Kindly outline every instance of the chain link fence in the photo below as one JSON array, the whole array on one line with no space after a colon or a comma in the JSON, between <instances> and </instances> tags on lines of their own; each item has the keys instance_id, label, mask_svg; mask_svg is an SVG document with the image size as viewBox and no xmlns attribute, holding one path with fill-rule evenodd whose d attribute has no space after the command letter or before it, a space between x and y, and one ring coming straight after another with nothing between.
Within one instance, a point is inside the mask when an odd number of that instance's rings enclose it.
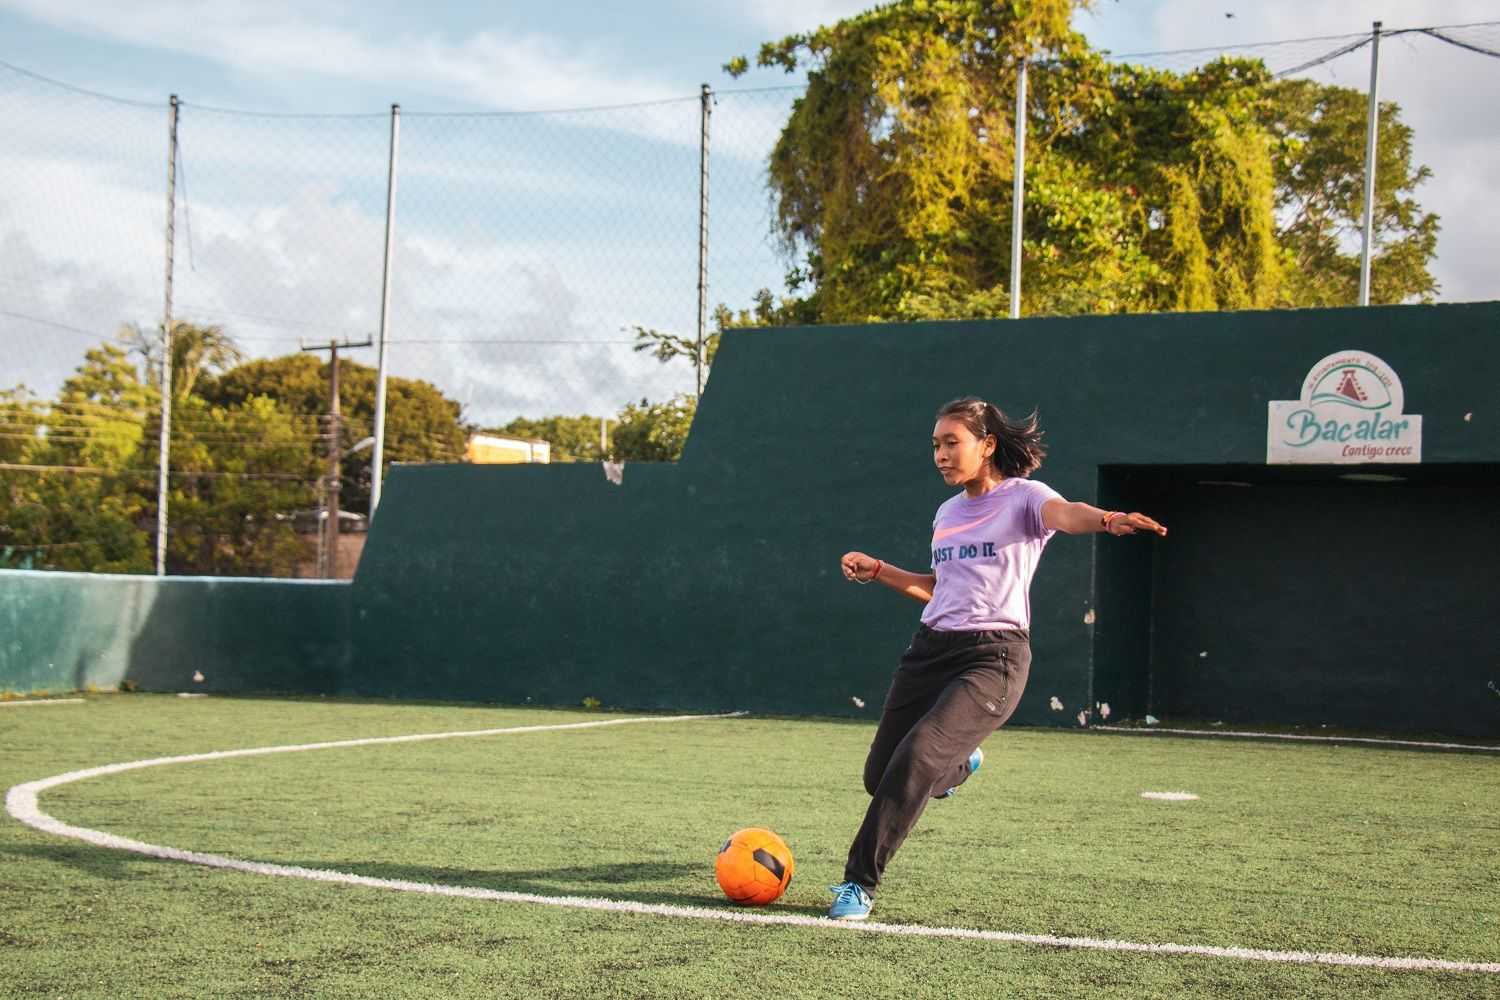
<instances>
[{"instance_id":1,"label":"chain link fence","mask_svg":"<svg viewBox=\"0 0 1500 1000\"><path fill-rule=\"evenodd\" d=\"M342 361L375 368L377 339L381 320L388 173L393 153L391 115L271 115L178 103L172 238L167 237L169 107L121 101L0 65L0 99L13 139L0 156L0 349L0 474L13 498L38 477L95 477L97 490L135 497L125 516L152 531L165 272L172 257L174 336L202 370L196 385L241 362L266 361L267 371L220 389L220 406L273 384L296 402L277 430L308 457L289 471L284 451L257 449L245 423L203 406L174 405L170 453L172 495L187 509L213 486L274 484L287 517L324 507L328 346L340 344ZM638 105L541 113L400 114L386 367L397 397L423 383L457 406L447 428L410 420L385 437L385 459L398 462L464 459L464 431L560 416L612 420L627 404L668 401L695 393L698 378L690 357L663 362L637 346L642 328L693 341L698 334L700 239L707 238L705 310L746 307L762 287L780 291L784 267L771 232L764 166L796 87ZM345 509L368 510L370 455L357 447L375 432L369 388L346 368L339 434ZM700 199L705 113L709 126L707 234ZM236 450L234 461L194 461L194 449ZM0 565L10 550L15 525L0 525ZM31 556L71 542L21 545Z\"/></svg>"},{"instance_id":2,"label":"chain link fence","mask_svg":"<svg viewBox=\"0 0 1500 1000\"><path fill-rule=\"evenodd\" d=\"M475 430L555 416L614 417L626 404L669 400L696 390L692 359L661 361L638 347L638 328L692 340L699 334L699 240L707 238L705 310L748 308L762 288L782 296L788 261L774 231L767 160L801 88L773 87L625 106L532 113L399 113L387 361L391 379L428 384L458 407L458 424ZM138 491L134 518L154 523L154 384L167 262L168 105L116 100L0 63L0 104L8 139L0 152L0 485L12 490L37 475L110 475L108 489ZM173 259L175 322L215 330L232 351L219 361L284 359L318 347L376 339L381 318L392 115L267 115L200 106L188 100L179 107ZM310 460L289 472L283 455L248 447L231 460L195 461L193 448L248 442L245 426L200 406L173 414L173 485L266 480L299 488L289 506L318 506L329 424L321 417L326 372L307 360L297 370L305 405L280 426L282 441L305 448ZM1413 29L1385 41L1382 98L1399 100L1403 88L1432 109L1406 117L1421 138L1424 118L1463 149L1462 108L1438 93L1430 64L1465 49L1468 108L1495 103L1500 26ZM1181 71L1226 54L1262 58L1274 74L1304 74L1361 90L1368 81L1357 54L1367 34L1225 49L1129 54L1124 60ZM387 460L460 460L465 442L442 429L411 422L386 438ZM367 400L346 405L339 443L349 481L370 458L356 449L375 429ZM1462 197L1493 187L1500 165L1491 158L1442 177ZM1463 232L1458 260L1494 256L1490 233ZM708 137L706 233L699 199L706 112ZM100 457L133 433L138 449L128 461ZM341 356L373 369L376 349L347 347ZM134 366L145 393L120 384L119 360ZM1429 184L1423 202L1443 210L1442 193ZM347 382L356 398L369 383ZM0 529L0 566L8 538Z\"/></svg>"}]
</instances>

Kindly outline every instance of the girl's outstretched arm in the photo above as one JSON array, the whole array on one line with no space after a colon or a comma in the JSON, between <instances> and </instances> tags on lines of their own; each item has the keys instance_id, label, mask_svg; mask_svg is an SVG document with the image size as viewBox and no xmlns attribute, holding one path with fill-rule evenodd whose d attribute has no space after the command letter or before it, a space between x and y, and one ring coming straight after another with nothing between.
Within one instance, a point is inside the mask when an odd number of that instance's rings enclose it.
<instances>
[{"instance_id":1,"label":"girl's outstretched arm","mask_svg":"<svg viewBox=\"0 0 1500 1000\"><path fill-rule=\"evenodd\" d=\"M851 551L841 558L841 567L846 579L859 583L878 581L888 587L923 603L930 601L936 581L935 575L912 573L858 551Z\"/></svg>"},{"instance_id":2,"label":"girl's outstretched arm","mask_svg":"<svg viewBox=\"0 0 1500 1000\"><path fill-rule=\"evenodd\" d=\"M1132 534L1141 531L1164 537L1168 529L1144 514L1106 511L1081 502L1071 502L1053 498L1042 505L1041 510L1043 523L1046 528L1070 534L1078 534L1104 531L1114 535Z\"/></svg>"}]
</instances>

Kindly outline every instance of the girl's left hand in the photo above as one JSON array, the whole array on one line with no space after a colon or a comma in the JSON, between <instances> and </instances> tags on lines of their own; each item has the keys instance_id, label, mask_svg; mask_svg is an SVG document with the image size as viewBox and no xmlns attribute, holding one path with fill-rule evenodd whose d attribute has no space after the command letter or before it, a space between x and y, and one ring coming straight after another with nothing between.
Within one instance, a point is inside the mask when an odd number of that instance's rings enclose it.
<instances>
[{"instance_id":1,"label":"girl's left hand","mask_svg":"<svg viewBox=\"0 0 1500 1000\"><path fill-rule=\"evenodd\" d=\"M880 566L880 561L862 552L852 551L845 554L841 559L841 569L846 579L859 583L868 583L873 579Z\"/></svg>"},{"instance_id":2,"label":"girl's left hand","mask_svg":"<svg viewBox=\"0 0 1500 1000\"><path fill-rule=\"evenodd\" d=\"M1108 527L1108 533L1118 536L1133 534L1137 531L1148 531L1162 537L1167 536L1167 528L1144 514L1136 512L1131 512L1122 517L1116 517L1111 520Z\"/></svg>"}]
</instances>

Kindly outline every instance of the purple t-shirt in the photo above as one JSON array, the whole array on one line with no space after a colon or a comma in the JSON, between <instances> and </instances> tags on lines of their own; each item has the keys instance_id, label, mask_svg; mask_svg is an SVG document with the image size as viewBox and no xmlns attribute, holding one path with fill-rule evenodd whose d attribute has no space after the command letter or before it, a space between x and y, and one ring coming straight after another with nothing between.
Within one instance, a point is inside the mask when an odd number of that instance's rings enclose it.
<instances>
[{"instance_id":1,"label":"purple t-shirt","mask_svg":"<svg viewBox=\"0 0 1500 1000\"><path fill-rule=\"evenodd\" d=\"M1030 628L1029 587L1047 541L1055 533L1042 526L1041 506L1049 500L1063 498L1044 483L1013 476L975 499L962 492L940 505L933 523L932 568L937 578L933 594L920 619L930 628L942 631L970 631Z\"/></svg>"}]
</instances>

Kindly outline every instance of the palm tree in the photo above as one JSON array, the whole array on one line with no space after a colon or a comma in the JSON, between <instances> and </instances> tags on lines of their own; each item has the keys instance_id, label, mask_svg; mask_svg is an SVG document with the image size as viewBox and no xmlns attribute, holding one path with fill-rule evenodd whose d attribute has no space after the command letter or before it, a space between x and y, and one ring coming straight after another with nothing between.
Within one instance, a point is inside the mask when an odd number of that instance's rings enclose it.
<instances>
[{"instance_id":1,"label":"palm tree","mask_svg":"<svg viewBox=\"0 0 1500 1000\"><path fill-rule=\"evenodd\" d=\"M235 341L218 325L200 325L183 321L174 321L172 327L172 393L174 403L184 401L192 392L199 378L205 373L225 371L242 362L246 357ZM141 357L148 384L159 390L162 340L159 327L149 331L137 324L127 324L120 329L120 337L128 346L131 352Z\"/></svg>"}]
</instances>

